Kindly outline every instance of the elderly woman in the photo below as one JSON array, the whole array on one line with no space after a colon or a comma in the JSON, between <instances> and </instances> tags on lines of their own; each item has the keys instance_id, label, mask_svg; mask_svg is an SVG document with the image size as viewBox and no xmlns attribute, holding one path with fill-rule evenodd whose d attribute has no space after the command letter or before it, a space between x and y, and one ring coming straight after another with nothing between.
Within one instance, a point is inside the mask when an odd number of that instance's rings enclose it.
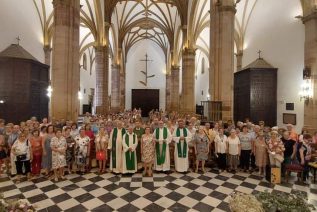
<instances>
[{"instance_id":1,"label":"elderly woman","mask_svg":"<svg viewBox=\"0 0 317 212\"><path fill-rule=\"evenodd\" d=\"M253 149L254 147L253 151L255 155L256 166L257 165L259 169L259 175L260 175L264 174L266 165L267 165L268 156L267 149L268 148L266 143L265 138L263 131L260 131L257 137Z\"/></svg>"},{"instance_id":2,"label":"elderly woman","mask_svg":"<svg viewBox=\"0 0 317 212\"><path fill-rule=\"evenodd\" d=\"M42 155L43 150L42 149L42 138L39 136L40 132L40 131L36 129L37 130L33 130L32 135L33 135L30 140L31 145L32 149L33 156L32 165L32 174L36 176L39 176L41 171Z\"/></svg>"},{"instance_id":3,"label":"elderly woman","mask_svg":"<svg viewBox=\"0 0 317 212\"><path fill-rule=\"evenodd\" d=\"M300 163L303 167L304 168L303 175L303 181L305 181L308 179L309 175L309 168L308 163L311 159L312 149L311 151L310 143L312 140L312 136L308 134L304 134L303 138L303 142L299 142L297 149L298 149L297 154L297 158Z\"/></svg>"},{"instance_id":4,"label":"elderly woman","mask_svg":"<svg viewBox=\"0 0 317 212\"><path fill-rule=\"evenodd\" d=\"M220 126L218 130L218 134L215 138L215 152L217 159L218 167L220 171L221 172L226 170L226 159L227 147L228 139L226 135L224 135L224 129L221 127Z\"/></svg>"},{"instance_id":5,"label":"elderly woman","mask_svg":"<svg viewBox=\"0 0 317 212\"><path fill-rule=\"evenodd\" d=\"M200 126L198 131L194 136L192 140L193 141L194 149L196 157L196 167L195 172L197 173L198 171L199 163L201 160L202 166L202 170L205 174L205 162L208 158L209 150L209 142L207 135L205 134L204 127L202 126Z\"/></svg>"},{"instance_id":6,"label":"elderly woman","mask_svg":"<svg viewBox=\"0 0 317 212\"><path fill-rule=\"evenodd\" d=\"M99 173L104 173L106 168L107 155L107 151L108 145L109 137L105 128L106 127L100 126L99 129L99 131L95 139L96 154L96 158L99 164Z\"/></svg>"},{"instance_id":7,"label":"elderly woman","mask_svg":"<svg viewBox=\"0 0 317 212\"><path fill-rule=\"evenodd\" d=\"M32 154L31 145L27 138L27 137L24 132L20 134L19 135L19 136L15 143L13 144L12 148L12 152L15 157L14 159L16 167L17 173L17 179L16 183L20 183L20 176L23 175L27 175L27 177L30 181L31 177L30 172L31 172L31 168ZM23 172L23 168L24 166L24 170Z\"/></svg>"},{"instance_id":8,"label":"elderly woman","mask_svg":"<svg viewBox=\"0 0 317 212\"><path fill-rule=\"evenodd\" d=\"M144 170L143 175L144 177L147 173L148 176L152 176L152 166L154 161L155 151L155 143L153 135L151 133L151 129L148 125L145 129L145 134L142 135L141 142L141 151L142 161L144 164Z\"/></svg>"},{"instance_id":9,"label":"elderly woman","mask_svg":"<svg viewBox=\"0 0 317 212\"><path fill-rule=\"evenodd\" d=\"M64 168L67 164L66 163L66 152L67 146L66 139L62 136L62 132L61 129L57 129L56 132L56 136L52 138L51 142L52 154L52 167L54 171L54 180L57 181L58 181L59 176L61 179L65 179L64 176Z\"/></svg>"},{"instance_id":10,"label":"elderly woman","mask_svg":"<svg viewBox=\"0 0 317 212\"><path fill-rule=\"evenodd\" d=\"M52 157L51 140L54 136L55 138L54 128L52 125L48 125L47 128L47 132L45 136L46 137L42 137L42 147L43 151L42 158L42 167L45 171L45 175L48 176L51 170L52 166Z\"/></svg>"},{"instance_id":11,"label":"elderly woman","mask_svg":"<svg viewBox=\"0 0 317 212\"><path fill-rule=\"evenodd\" d=\"M281 164L284 160L284 152L285 150L283 142L281 140L277 131L272 131L270 140L268 142L268 148L270 163L271 166L281 167Z\"/></svg>"},{"instance_id":12,"label":"elderly woman","mask_svg":"<svg viewBox=\"0 0 317 212\"><path fill-rule=\"evenodd\" d=\"M74 167L73 167L75 159L75 144L76 144L74 139L71 135L71 129L70 127L66 127L64 131L64 136L66 140L67 145L66 154L66 161L69 175L71 173Z\"/></svg>"},{"instance_id":13,"label":"elderly woman","mask_svg":"<svg viewBox=\"0 0 317 212\"><path fill-rule=\"evenodd\" d=\"M237 136L235 128L230 131L230 137L229 135L227 144L229 165L230 171L234 172L235 173L239 162L239 158L241 153L241 146L239 137Z\"/></svg>"}]
</instances>

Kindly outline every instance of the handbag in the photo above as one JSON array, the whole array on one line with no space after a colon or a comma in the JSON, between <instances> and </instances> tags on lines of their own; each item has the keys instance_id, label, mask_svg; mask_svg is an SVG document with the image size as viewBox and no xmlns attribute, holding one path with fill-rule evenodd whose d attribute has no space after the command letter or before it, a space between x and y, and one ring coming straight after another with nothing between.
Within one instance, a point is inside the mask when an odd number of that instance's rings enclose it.
<instances>
[{"instance_id":1,"label":"handbag","mask_svg":"<svg viewBox=\"0 0 317 212\"><path fill-rule=\"evenodd\" d=\"M17 155L16 157L17 161L20 161L18 162L23 161L27 159L27 154L23 154L21 155Z\"/></svg>"},{"instance_id":2,"label":"handbag","mask_svg":"<svg viewBox=\"0 0 317 212\"><path fill-rule=\"evenodd\" d=\"M99 160L105 160L105 152L103 151L97 151L96 154L96 159Z\"/></svg>"},{"instance_id":3,"label":"handbag","mask_svg":"<svg viewBox=\"0 0 317 212\"><path fill-rule=\"evenodd\" d=\"M284 161L284 157L282 155L276 154L274 158L281 163Z\"/></svg>"}]
</instances>

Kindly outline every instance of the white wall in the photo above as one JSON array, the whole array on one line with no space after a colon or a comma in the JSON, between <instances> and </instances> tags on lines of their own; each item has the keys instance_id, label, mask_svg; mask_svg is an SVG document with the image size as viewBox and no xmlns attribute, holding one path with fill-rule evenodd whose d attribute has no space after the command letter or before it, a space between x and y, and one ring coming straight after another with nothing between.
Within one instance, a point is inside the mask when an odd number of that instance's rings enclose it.
<instances>
[{"instance_id":1,"label":"white wall","mask_svg":"<svg viewBox=\"0 0 317 212\"><path fill-rule=\"evenodd\" d=\"M302 81L302 71L304 67L304 26L300 20L293 18L296 16L302 14L300 1L291 0L259 0L254 9L254 11L250 20L245 40L246 48L244 49L243 62L243 67L254 61L257 57L257 51L261 49L263 58L276 68L278 68L278 86L277 97L278 101L277 106L277 122L278 126L284 126L283 121L282 113L296 113L297 117L297 123L296 127L297 131L300 131L303 125L303 101L301 103L298 95ZM285 102L295 103L295 111L285 111Z\"/></svg>"},{"instance_id":2,"label":"white wall","mask_svg":"<svg viewBox=\"0 0 317 212\"><path fill-rule=\"evenodd\" d=\"M131 109L131 102L132 98L131 93L132 89L143 89L147 88L138 81L145 81L145 76L139 71L145 71L145 63L139 60L145 59L145 54L147 53L149 57L153 61L148 63L148 75L156 74L154 78L148 78L148 89L160 89L160 108L165 109L165 104L166 100L165 95L166 80L165 73L166 71L165 56L163 52L156 44L148 40L144 40L139 42L131 48L128 54L126 68L126 102L125 109Z\"/></svg>"},{"instance_id":3,"label":"white wall","mask_svg":"<svg viewBox=\"0 0 317 212\"><path fill-rule=\"evenodd\" d=\"M13 43L17 43L16 37L21 37L20 45L30 53L38 60L44 64L43 38L39 18L34 5L32 1L28 0L1 0L0 13L0 51L4 50L8 46Z\"/></svg>"}]
</instances>

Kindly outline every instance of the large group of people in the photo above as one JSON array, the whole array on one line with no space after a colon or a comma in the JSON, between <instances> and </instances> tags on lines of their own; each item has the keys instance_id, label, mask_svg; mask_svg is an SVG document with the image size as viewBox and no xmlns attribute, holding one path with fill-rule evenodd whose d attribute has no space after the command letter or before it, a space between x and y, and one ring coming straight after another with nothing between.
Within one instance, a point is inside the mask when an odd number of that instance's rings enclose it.
<instances>
[{"instance_id":1,"label":"large group of people","mask_svg":"<svg viewBox=\"0 0 317 212\"><path fill-rule=\"evenodd\" d=\"M172 166L176 172L199 171L199 166L204 174L206 162L215 161L220 172L235 172L239 171L250 172L258 170L258 175L264 175L267 165L281 167L283 176L285 173L285 166L292 163L296 163L304 169L304 180L308 179L309 174L308 163L311 159L313 154L313 144L317 144L317 133L311 135L304 131L300 134L296 133L293 126L289 124L285 128L269 127L262 121L256 124L247 120L243 122L239 121L235 124L231 121L204 122L197 117L188 115L182 116L176 112L168 113L161 111L152 111L146 119L141 117L141 110L135 110L104 116L94 116L88 113L83 118L83 123L73 122L69 120L49 120L45 118L39 121L34 117L17 125L0 120L0 160L1 164L11 176L16 176L16 182L20 181L22 175L27 175L28 180L42 175L56 181L63 179L65 174L75 172L82 174L90 171L93 167L97 167L101 174L108 170L116 174L130 174L143 170L143 176L153 176L153 170L160 172L170 172Z\"/></svg>"}]
</instances>

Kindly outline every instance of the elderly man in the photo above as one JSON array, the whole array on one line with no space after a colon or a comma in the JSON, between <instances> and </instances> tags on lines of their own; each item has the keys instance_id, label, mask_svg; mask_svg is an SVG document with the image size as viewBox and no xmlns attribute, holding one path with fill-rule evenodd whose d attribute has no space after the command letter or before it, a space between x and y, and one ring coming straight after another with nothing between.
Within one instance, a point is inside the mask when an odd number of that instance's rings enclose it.
<instances>
[{"instance_id":1,"label":"elderly man","mask_svg":"<svg viewBox=\"0 0 317 212\"><path fill-rule=\"evenodd\" d=\"M120 121L118 121L117 126L111 131L109 140L108 149L110 149L110 170L115 173L121 173L122 171L122 147L123 137L126 132L126 131L123 127L123 123Z\"/></svg>"},{"instance_id":2,"label":"elderly man","mask_svg":"<svg viewBox=\"0 0 317 212\"><path fill-rule=\"evenodd\" d=\"M123 137L122 146L123 146L122 163L122 173L124 174L129 173L133 173L137 172L137 156L136 151L138 144L138 140L137 136L133 131L133 126L131 125L129 125L128 130L129 131L125 133Z\"/></svg>"},{"instance_id":3,"label":"elderly man","mask_svg":"<svg viewBox=\"0 0 317 212\"><path fill-rule=\"evenodd\" d=\"M188 152L188 145L191 140L192 135L191 135L190 131L186 128L185 129L185 124L183 120L179 120L178 123L178 128L175 129L173 135L173 139L175 142L175 149L174 153L175 163L175 168L177 172L187 172L189 167Z\"/></svg>"},{"instance_id":4,"label":"elderly man","mask_svg":"<svg viewBox=\"0 0 317 212\"><path fill-rule=\"evenodd\" d=\"M168 128L164 126L164 124L162 120L160 120L159 123L159 127L154 130L153 136L156 144L155 145L155 158L154 169L157 171L169 171L170 169L170 158L169 143L171 142L172 138L171 134Z\"/></svg>"}]
</instances>

